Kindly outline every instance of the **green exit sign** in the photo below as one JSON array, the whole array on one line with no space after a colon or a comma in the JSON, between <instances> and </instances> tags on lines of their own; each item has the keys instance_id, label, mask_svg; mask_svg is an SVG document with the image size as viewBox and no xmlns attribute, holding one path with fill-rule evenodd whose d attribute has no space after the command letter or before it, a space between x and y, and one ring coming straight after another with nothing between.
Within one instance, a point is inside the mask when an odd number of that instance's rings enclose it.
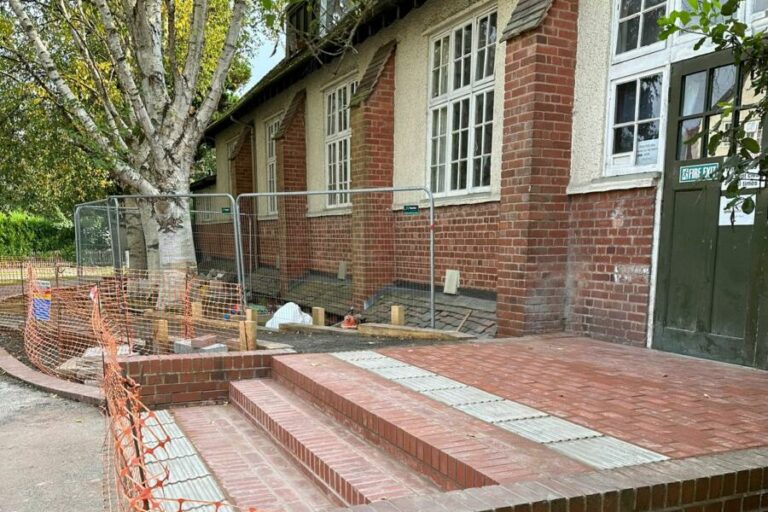
<instances>
[{"instance_id":1,"label":"green exit sign","mask_svg":"<svg viewBox=\"0 0 768 512\"><path fill-rule=\"evenodd\" d=\"M403 209L403 213L406 215L417 215L420 213L420 209L418 205L404 205Z\"/></svg>"},{"instance_id":2,"label":"green exit sign","mask_svg":"<svg viewBox=\"0 0 768 512\"><path fill-rule=\"evenodd\" d=\"M688 183L715 179L719 167L719 163L710 163L706 164L702 164L683 166L679 168L679 183Z\"/></svg>"},{"instance_id":3,"label":"green exit sign","mask_svg":"<svg viewBox=\"0 0 768 512\"><path fill-rule=\"evenodd\" d=\"M221 209L221 213L224 214L231 214L231 208L229 207L222 207Z\"/></svg>"}]
</instances>

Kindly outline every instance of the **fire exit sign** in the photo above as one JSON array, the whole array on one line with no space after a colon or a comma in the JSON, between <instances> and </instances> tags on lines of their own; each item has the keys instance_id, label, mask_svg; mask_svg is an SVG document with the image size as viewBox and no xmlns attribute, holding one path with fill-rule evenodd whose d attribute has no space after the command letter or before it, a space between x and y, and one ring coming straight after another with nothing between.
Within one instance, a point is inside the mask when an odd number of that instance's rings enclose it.
<instances>
[{"instance_id":1,"label":"fire exit sign","mask_svg":"<svg viewBox=\"0 0 768 512\"><path fill-rule=\"evenodd\" d=\"M706 164L701 164L685 166L681 166L679 169L679 183L686 183L711 180L715 178L719 167L719 163L710 163Z\"/></svg>"}]
</instances>

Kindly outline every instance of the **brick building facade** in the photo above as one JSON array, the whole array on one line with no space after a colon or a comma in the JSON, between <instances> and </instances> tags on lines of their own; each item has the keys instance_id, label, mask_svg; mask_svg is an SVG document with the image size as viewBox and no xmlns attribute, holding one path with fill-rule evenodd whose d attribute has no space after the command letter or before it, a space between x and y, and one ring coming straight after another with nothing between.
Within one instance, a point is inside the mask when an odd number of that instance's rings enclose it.
<instances>
[{"instance_id":1,"label":"brick building facade","mask_svg":"<svg viewBox=\"0 0 768 512\"><path fill-rule=\"evenodd\" d=\"M251 168L252 191L344 190L374 187L428 187L435 197L435 266L437 287L443 285L448 269L460 272L460 293L494 300L498 336L514 336L565 330L601 339L642 346L651 344L659 238L663 146L659 134L635 143L631 166L614 138L616 95L630 85L654 88L652 121L633 120L632 131L653 123L660 132L667 117L663 84L668 78L667 70L615 85L613 76L622 76L647 59L642 44L661 49L661 43L639 41L638 49L625 52L615 37L624 24L678 8L676 1L656 2L622 18L601 0L529 0L490 2L428 0L412 2L382 2L353 37L356 53L320 62L305 50L289 48L288 56L243 98L230 115L208 130L219 146L251 136L251 146L242 142L227 169L219 165L220 181L227 172L234 175L230 191L245 190L243 169ZM423 214L427 204L419 194L338 195L339 201L315 197L280 199L279 211L256 210L260 243L256 264L279 267L284 287L300 274L310 272L335 275L344 261L352 282L355 308L393 283L425 284L429 246L423 242L430 227ZM280 120L276 171L270 165L267 135L270 119ZM686 41L664 44L669 62L692 55ZM421 215L409 216L406 206L421 210Z\"/></svg>"}]
</instances>

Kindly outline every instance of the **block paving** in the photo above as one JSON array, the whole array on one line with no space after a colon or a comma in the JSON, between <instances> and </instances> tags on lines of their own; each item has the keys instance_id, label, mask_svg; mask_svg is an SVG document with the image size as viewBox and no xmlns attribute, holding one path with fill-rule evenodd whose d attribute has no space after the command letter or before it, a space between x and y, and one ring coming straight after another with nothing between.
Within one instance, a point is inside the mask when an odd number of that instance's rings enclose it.
<instances>
[{"instance_id":1,"label":"block paving","mask_svg":"<svg viewBox=\"0 0 768 512\"><path fill-rule=\"evenodd\" d=\"M465 344L444 349L434 347L383 349L381 353L582 425L673 458L679 458L768 445L768 372L650 350L611 344L573 336L534 337L505 342L481 344Z\"/></svg>"},{"instance_id":2,"label":"block paving","mask_svg":"<svg viewBox=\"0 0 768 512\"><path fill-rule=\"evenodd\" d=\"M344 506L360 512L464 511L469 512L516 511L524 512L721 511L768 510L768 372L564 335L550 335L492 342L391 348L361 354L371 356L357 365L330 354L273 354L268 361L271 378L230 382L229 398L233 405L174 409L174 415L234 504L274 511L329 510ZM453 381L518 404L503 414L533 410L533 421L545 414L658 453L671 459L599 471L553 448L553 443L538 443L479 418L483 415L428 398L420 384L455 390ZM395 366L381 354L404 364Z\"/></svg>"}]
</instances>

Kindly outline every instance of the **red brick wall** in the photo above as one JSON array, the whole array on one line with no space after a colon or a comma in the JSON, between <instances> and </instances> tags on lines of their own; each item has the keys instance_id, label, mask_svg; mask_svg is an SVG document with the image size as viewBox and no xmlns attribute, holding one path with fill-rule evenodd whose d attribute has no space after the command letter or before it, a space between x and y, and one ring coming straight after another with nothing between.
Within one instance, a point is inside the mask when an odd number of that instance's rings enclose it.
<instances>
[{"instance_id":1,"label":"red brick wall","mask_svg":"<svg viewBox=\"0 0 768 512\"><path fill-rule=\"evenodd\" d=\"M257 351L210 354L193 354L142 356L135 356L119 360L126 376L133 378L141 387L140 392L142 401L151 408L205 402L217 402L227 400L230 381L269 377L271 370L273 356L287 354L293 351L279 350L261 350Z\"/></svg>"},{"instance_id":2,"label":"red brick wall","mask_svg":"<svg viewBox=\"0 0 768 512\"><path fill-rule=\"evenodd\" d=\"M311 258L310 266L312 270L328 273L335 275L338 270L340 261L347 261L348 271L352 273L351 262L351 215L346 215L309 218L309 238Z\"/></svg>"},{"instance_id":3,"label":"red brick wall","mask_svg":"<svg viewBox=\"0 0 768 512\"><path fill-rule=\"evenodd\" d=\"M643 346L646 340L656 188L639 189L572 196L569 232L570 243L567 324L568 330L600 339Z\"/></svg>"},{"instance_id":4,"label":"red brick wall","mask_svg":"<svg viewBox=\"0 0 768 512\"><path fill-rule=\"evenodd\" d=\"M236 197L240 194L253 192L253 160L251 136L253 131L249 128L244 128L240 138L236 146L237 153L231 161L230 166L232 174L233 196Z\"/></svg>"},{"instance_id":5,"label":"red brick wall","mask_svg":"<svg viewBox=\"0 0 768 512\"><path fill-rule=\"evenodd\" d=\"M574 78L576 59L578 0L555 0L542 25L507 42L506 50L501 189L497 300L497 314L500 336L511 336L561 330L563 326L567 256L568 206L565 190L569 181Z\"/></svg>"},{"instance_id":6,"label":"red brick wall","mask_svg":"<svg viewBox=\"0 0 768 512\"><path fill-rule=\"evenodd\" d=\"M232 223L212 222L208 223L202 222L198 222L193 227L195 245L195 249L199 257L209 257L234 260L235 249L234 244L235 237Z\"/></svg>"},{"instance_id":7,"label":"red brick wall","mask_svg":"<svg viewBox=\"0 0 768 512\"><path fill-rule=\"evenodd\" d=\"M278 242L278 220L262 220L257 223L258 228L257 251L259 260L259 264L275 267L277 263L277 259L279 251Z\"/></svg>"},{"instance_id":8,"label":"red brick wall","mask_svg":"<svg viewBox=\"0 0 768 512\"><path fill-rule=\"evenodd\" d=\"M280 132L276 140L277 180L278 191L307 191L306 139L305 130L305 116L306 92L302 91L295 95L282 121ZM306 196L287 196L278 198L278 231L279 239L291 242L279 245L281 291L286 293L289 283L309 270L310 253L308 240L307 201Z\"/></svg>"},{"instance_id":9,"label":"red brick wall","mask_svg":"<svg viewBox=\"0 0 768 512\"><path fill-rule=\"evenodd\" d=\"M391 53L382 68L372 93L359 105L351 108L351 170L352 188L391 187L393 183L394 155L395 54ZM382 286L391 283L394 278L394 228L391 193L352 195L353 214L352 219L352 263L354 304L359 308L363 306L363 301Z\"/></svg>"},{"instance_id":10,"label":"red brick wall","mask_svg":"<svg viewBox=\"0 0 768 512\"><path fill-rule=\"evenodd\" d=\"M499 249L498 242L498 202L491 202L474 205L448 206L436 208L435 251L436 285L442 285L447 268L461 271L460 287L480 290L495 291L497 283L496 263ZM395 279L413 282L428 282L429 263L428 214L425 208L419 216L406 216L399 212L395 216Z\"/></svg>"}]
</instances>

